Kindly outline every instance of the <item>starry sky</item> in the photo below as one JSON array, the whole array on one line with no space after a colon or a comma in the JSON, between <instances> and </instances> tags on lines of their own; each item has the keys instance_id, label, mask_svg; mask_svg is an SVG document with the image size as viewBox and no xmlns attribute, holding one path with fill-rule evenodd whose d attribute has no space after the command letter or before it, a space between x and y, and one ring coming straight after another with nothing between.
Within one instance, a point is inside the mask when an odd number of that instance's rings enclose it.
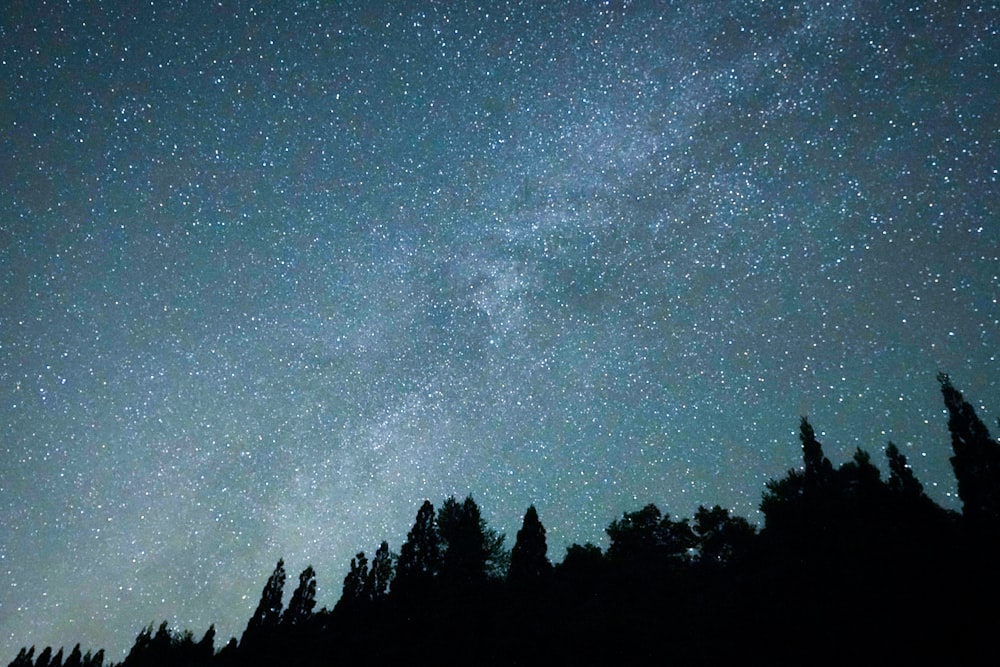
<instances>
[{"instance_id":1,"label":"starry sky","mask_svg":"<svg viewBox=\"0 0 1000 667\"><path fill-rule=\"evenodd\" d=\"M997 424L1000 369L1000 9L988 2L515 2L366 2L5 2L0 21L0 643L5 662L23 645L104 647L119 660L143 625L164 620L199 635L214 622L221 642L241 632L278 557L285 558L291 581L310 563L319 573L319 606L334 606L351 556L386 539L398 550L422 500L474 494L491 526L513 538L527 505L536 504L556 561L571 542L606 544L602 530L616 517L653 501L674 517L691 516L699 504L720 504L756 522L763 484L799 463L798 417L808 414L835 465L863 446L883 469L885 442L897 442L934 500L957 509L946 422L934 374L945 369L989 424Z\"/></svg>"}]
</instances>

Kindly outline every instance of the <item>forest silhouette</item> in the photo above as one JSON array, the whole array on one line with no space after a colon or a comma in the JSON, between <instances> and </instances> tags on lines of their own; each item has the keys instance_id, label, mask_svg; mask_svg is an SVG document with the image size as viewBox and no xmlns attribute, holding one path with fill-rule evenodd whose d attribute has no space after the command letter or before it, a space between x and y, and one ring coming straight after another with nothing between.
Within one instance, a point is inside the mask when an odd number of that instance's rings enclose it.
<instances>
[{"instance_id":1,"label":"forest silhouette","mask_svg":"<svg viewBox=\"0 0 1000 667\"><path fill-rule=\"evenodd\" d=\"M217 648L214 625L201 637L152 624L141 630L121 667L377 664L493 665L542 664L721 664L728 661L820 664L985 663L993 659L1000 579L995 561L1000 534L1000 446L946 374L937 376L947 412L961 512L945 510L930 499L897 446L889 442L885 449L889 477L884 480L869 453L859 448L851 459L836 468L826 456L807 417L801 418L802 465L767 483L760 506L765 522L761 529L720 506L700 507L692 518L675 519L652 504L624 514L608 526L609 547L604 551L592 544L570 545L560 563L550 561L544 526L534 506L528 508L509 552L503 536L488 526L473 498L447 498L437 508L425 500L397 554L383 541L371 557L358 551L345 575L342 596L333 609L315 610L316 574L310 566L302 572L285 608L283 602L288 573L279 559L241 636ZM104 667L104 650L83 654L78 644L64 658L64 650L24 648L10 664L14 667Z\"/></svg>"}]
</instances>

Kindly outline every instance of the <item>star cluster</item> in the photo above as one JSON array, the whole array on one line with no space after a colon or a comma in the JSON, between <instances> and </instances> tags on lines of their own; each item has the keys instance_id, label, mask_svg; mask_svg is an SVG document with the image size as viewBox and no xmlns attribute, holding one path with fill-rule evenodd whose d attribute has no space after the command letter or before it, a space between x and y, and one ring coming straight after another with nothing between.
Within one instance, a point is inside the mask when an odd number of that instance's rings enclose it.
<instances>
[{"instance_id":1,"label":"star cluster","mask_svg":"<svg viewBox=\"0 0 1000 667\"><path fill-rule=\"evenodd\" d=\"M221 639L240 633L275 560L319 572L321 605L333 606L351 555L387 539L397 550L422 500L474 494L491 525L512 537L528 504L536 503L556 561L570 542L603 541L603 528L620 513L653 502L677 518L717 502L755 521L763 483L799 463L798 417L809 415L835 464L863 446L877 460L889 438L901 446L936 502L956 508L946 425L933 375L945 369L992 422L1000 370L1000 151L1000 11L982 2L617 2L21 3L0 17L0 428L0 646L11 658L22 644L105 647L118 660L141 627L164 619L198 634L215 622Z\"/></svg>"}]
</instances>

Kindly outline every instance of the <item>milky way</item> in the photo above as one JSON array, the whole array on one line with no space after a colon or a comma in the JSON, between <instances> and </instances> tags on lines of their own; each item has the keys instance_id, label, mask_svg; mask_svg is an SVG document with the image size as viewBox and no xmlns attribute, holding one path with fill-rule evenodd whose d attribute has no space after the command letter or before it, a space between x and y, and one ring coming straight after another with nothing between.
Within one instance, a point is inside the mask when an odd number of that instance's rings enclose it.
<instances>
[{"instance_id":1,"label":"milky way","mask_svg":"<svg viewBox=\"0 0 1000 667\"><path fill-rule=\"evenodd\" d=\"M10 660L21 645L105 647L118 660L144 625L165 620L199 634L215 622L222 640L241 632L278 557L294 574L311 563L319 574L319 605L334 606L351 556L386 539L397 550L422 500L474 494L491 526L512 537L528 504L536 504L556 561L572 541L604 544L603 528L617 516L653 501L675 518L716 502L754 520L764 483L799 463L798 416L808 414L835 464L863 446L881 466L886 441L897 442L936 501L956 508L946 423L934 375L944 369L993 425L1000 377L1000 150L1000 11L989 3L817 2L400 3L17 3L0 17L0 428L0 659Z\"/></svg>"}]
</instances>

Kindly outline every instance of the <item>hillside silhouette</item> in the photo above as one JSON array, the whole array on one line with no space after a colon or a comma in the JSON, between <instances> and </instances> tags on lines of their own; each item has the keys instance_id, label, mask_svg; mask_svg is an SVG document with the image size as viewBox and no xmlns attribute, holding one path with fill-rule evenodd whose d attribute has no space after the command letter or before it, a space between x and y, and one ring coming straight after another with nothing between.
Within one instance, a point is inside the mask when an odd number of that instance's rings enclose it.
<instances>
[{"instance_id":1,"label":"hillside silhouette","mask_svg":"<svg viewBox=\"0 0 1000 667\"><path fill-rule=\"evenodd\" d=\"M153 624L141 630L121 667L375 664L452 665L585 664L722 664L727 661L823 664L983 663L992 658L1000 583L995 562L1000 533L1000 446L946 374L937 376L947 412L961 512L944 510L929 498L897 446L885 444L886 479L863 449L837 468L826 456L809 419L801 418L802 465L767 483L760 506L765 519L762 530L721 506L700 507L692 518L674 518L653 504L624 513L607 527L609 548L573 544L556 564L549 556L543 519L531 505L509 551L505 537L488 526L474 498L447 498L437 506L425 500L397 553L384 541L371 555L359 550L345 575L342 596L333 609L315 609L316 574L310 566L300 573L285 607L288 574L281 559L263 586L259 603L240 638L218 643L213 625L201 636ZM24 648L10 667L104 667L104 650L83 652L78 644L72 650Z\"/></svg>"}]
</instances>

